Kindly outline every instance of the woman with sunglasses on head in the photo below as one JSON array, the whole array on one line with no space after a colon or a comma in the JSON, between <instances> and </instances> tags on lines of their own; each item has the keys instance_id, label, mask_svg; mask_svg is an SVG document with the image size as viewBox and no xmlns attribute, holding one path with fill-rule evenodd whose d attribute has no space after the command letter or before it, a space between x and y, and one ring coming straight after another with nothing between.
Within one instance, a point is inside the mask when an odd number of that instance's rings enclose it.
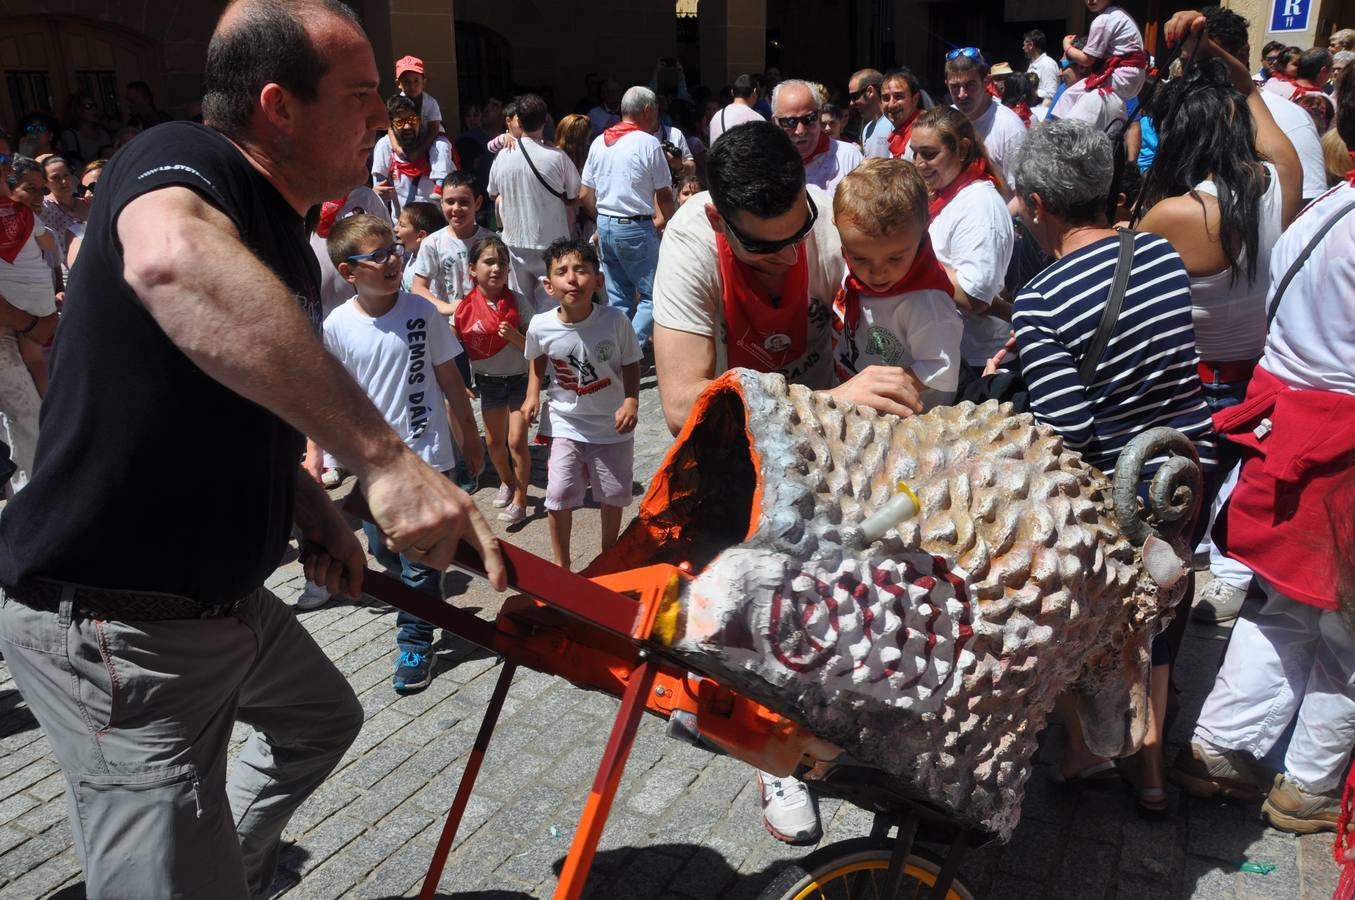
<instances>
[{"instance_id":1,"label":"woman with sunglasses on head","mask_svg":"<svg viewBox=\"0 0 1355 900\"><path fill-rule=\"evenodd\" d=\"M964 322L961 356L960 390L981 372L988 359L995 355L1010 338L1009 306L998 298L1014 247L1014 226L1002 193L1006 190L1001 173L993 166L973 124L961 111L950 107L938 107L921 114L913 125L910 139L914 163L929 189L930 235L936 255L953 282L953 298ZM993 304L999 303L998 315L994 315Z\"/></svg>"},{"instance_id":2,"label":"woman with sunglasses on head","mask_svg":"<svg viewBox=\"0 0 1355 900\"><path fill-rule=\"evenodd\" d=\"M61 134L61 149L65 157L80 164L100 157L100 151L111 144L111 135L102 127L100 107L88 93L78 92L72 95L67 107L67 117L68 129Z\"/></svg>"}]
</instances>

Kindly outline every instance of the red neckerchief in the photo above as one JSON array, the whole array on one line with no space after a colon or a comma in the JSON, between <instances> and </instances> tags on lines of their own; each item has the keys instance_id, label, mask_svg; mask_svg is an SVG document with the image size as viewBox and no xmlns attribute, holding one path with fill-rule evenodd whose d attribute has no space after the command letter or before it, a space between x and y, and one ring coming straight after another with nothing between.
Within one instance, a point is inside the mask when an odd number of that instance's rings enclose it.
<instances>
[{"instance_id":1,"label":"red neckerchief","mask_svg":"<svg viewBox=\"0 0 1355 900\"><path fill-rule=\"evenodd\" d=\"M919 107L901 126L894 128L888 138L889 148L892 158L902 158L906 151L911 137L911 130L921 111Z\"/></svg>"},{"instance_id":2,"label":"red neckerchief","mask_svg":"<svg viewBox=\"0 0 1355 900\"><path fill-rule=\"evenodd\" d=\"M1002 101L1002 90L996 84L996 83L990 80L985 85L985 91L994 99L1001 103Z\"/></svg>"},{"instance_id":3,"label":"red neckerchief","mask_svg":"<svg viewBox=\"0 0 1355 900\"><path fill-rule=\"evenodd\" d=\"M0 198L0 258L12 264L28 241L35 227L35 216L31 208L15 201L11 197Z\"/></svg>"},{"instance_id":4,"label":"red neckerchief","mask_svg":"<svg viewBox=\"0 0 1355 900\"><path fill-rule=\"evenodd\" d=\"M1353 167L1345 172L1344 177L1347 182L1351 187L1355 187L1355 167ZM1355 165L1355 151L1350 151L1349 155L1351 158L1353 166Z\"/></svg>"},{"instance_id":5,"label":"red neckerchief","mask_svg":"<svg viewBox=\"0 0 1355 900\"><path fill-rule=\"evenodd\" d=\"M1026 102L1022 101L1018 101L1013 109L1020 117L1025 127L1030 128L1032 117L1032 110Z\"/></svg>"},{"instance_id":6,"label":"red neckerchief","mask_svg":"<svg viewBox=\"0 0 1355 900\"><path fill-rule=\"evenodd\" d=\"M603 132L604 141L606 146L610 147L623 137L632 132L642 130L640 125L634 122L627 122L623 121L609 127Z\"/></svg>"},{"instance_id":7,"label":"red neckerchief","mask_svg":"<svg viewBox=\"0 0 1355 900\"><path fill-rule=\"evenodd\" d=\"M421 161L411 162L403 159L398 155L392 152L392 177L403 175L411 179L418 180L431 174L431 159L426 153Z\"/></svg>"},{"instance_id":8,"label":"red neckerchief","mask_svg":"<svg viewBox=\"0 0 1355 900\"><path fill-rule=\"evenodd\" d=\"M831 146L831 139L826 132L821 132L819 140L809 157L804 160L804 164L806 168L812 164L817 158L828 152Z\"/></svg>"},{"instance_id":9,"label":"red neckerchief","mask_svg":"<svg viewBox=\"0 0 1355 900\"><path fill-rule=\"evenodd\" d=\"M873 290L859 280L849 269L843 285L834 299L834 326L836 331L854 331L859 321L862 296L872 297L893 296L924 290L940 290L948 295L953 294L953 284L936 256L930 238L926 237L919 247L912 265L898 282L882 290Z\"/></svg>"},{"instance_id":10,"label":"red neckerchief","mask_svg":"<svg viewBox=\"0 0 1355 900\"><path fill-rule=\"evenodd\" d=\"M315 233L319 238L327 238L330 231L336 220L339 213L347 201L350 194L346 194L335 200L324 201L321 206L319 219L316 226Z\"/></svg>"},{"instance_id":11,"label":"red neckerchief","mask_svg":"<svg viewBox=\"0 0 1355 900\"><path fill-rule=\"evenodd\" d=\"M929 200L928 207L929 217L934 219L955 196L965 187L979 180L987 180L996 184L996 180L990 172L984 159L980 157L958 175L955 180Z\"/></svg>"},{"instance_id":12,"label":"red neckerchief","mask_svg":"<svg viewBox=\"0 0 1355 900\"><path fill-rule=\"evenodd\" d=\"M506 290L492 305L477 286L468 293L457 306L453 319L455 329L471 360L483 360L492 357L508 345L508 340L499 335L498 328L501 323L507 323L520 331L520 314L515 295L511 290Z\"/></svg>"},{"instance_id":13,"label":"red neckerchief","mask_svg":"<svg viewBox=\"0 0 1355 900\"><path fill-rule=\"evenodd\" d=\"M1102 88L1110 79L1113 71L1119 68L1133 68L1146 69L1150 61L1146 53L1140 50L1136 50L1121 56L1112 56L1103 61L1093 74L1086 77L1085 82L1085 87L1088 92L1095 89L1101 89L1106 93L1112 89L1108 87Z\"/></svg>"},{"instance_id":14,"label":"red neckerchief","mask_svg":"<svg viewBox=\"0 0 1355 900\"><path fill-rule=\"evenodd\" d=\"M773 305L770 293L742 262L736 259L724 234L719 232L716 237L719 270L722 282L722 299L726 328L727 363L729 368L743 367L762 372L772 372L783 368L801 358L806 351L809 314L809 287L807 255L803 243L798 247L796 261L785 274L779 304Z\"/></svg>"}]
</instances>

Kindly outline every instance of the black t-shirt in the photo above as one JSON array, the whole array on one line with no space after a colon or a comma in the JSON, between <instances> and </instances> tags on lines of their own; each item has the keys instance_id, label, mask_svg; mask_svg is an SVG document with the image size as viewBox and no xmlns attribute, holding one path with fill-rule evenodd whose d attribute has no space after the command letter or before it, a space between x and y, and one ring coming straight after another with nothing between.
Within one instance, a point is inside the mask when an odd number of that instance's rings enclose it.
<instances>
[{"instance_id":1,"label":"black t-shirt","mask_svg":"<svg viewBox=\"0 0 1355 900\"><path fill-rule=\"evenodd\" d=\"M319 330L319 268L306 240L301 218L228 140L202 125L176 121L156 128L123 147L105 170L67 290L63 316L51 361L50 386L42 407L35 465L31 480L0 515L0 583L11 588L36 575L110 589L173 593L207 603L235 599L258 587L279 563L289 537L302 437L278 417L208 377L170 341L123 278L122 250L115 231L116 216L136 197L173 184L191 188L232 220L246 244L288 287Z\"/></svg>"}]
</instances>

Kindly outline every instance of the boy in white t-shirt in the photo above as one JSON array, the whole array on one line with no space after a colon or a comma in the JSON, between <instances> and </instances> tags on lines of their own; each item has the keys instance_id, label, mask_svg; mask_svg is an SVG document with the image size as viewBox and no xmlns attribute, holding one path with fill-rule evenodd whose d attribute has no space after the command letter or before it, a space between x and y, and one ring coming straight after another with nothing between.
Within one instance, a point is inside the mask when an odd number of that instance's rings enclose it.
<instances>
[{"instance_id":1,"label":"boy in white t-shirt","mask_svg":"<svg viewBox=\"0 0 1355 900\"><path fill-rule=\"evenodd\" d=\"M394 229L395 237L404 249L404 263L402 271L401 290L413 293L414 265L423 241L432 234L446 227L446 222L438 204L427 202L417 202L405 206L401 211Z\"/></svg>"},{"instance_id":2,"label":"boy in white t-shirt","mask_svg":"<svg viewBox=\"0 0 1355 900\"><path fill-rule=\"evenodd\" d=\"M402 249L388 225L374 216L356 215L334 225L326 244L335 267L356 288L356 295L332 312L323 323L324 346L360 384L394 430L431 467L448 474L458 461L451 428L469 436L478 433L461 376L452 360L462 349L443 319L426 299L400 290ZM397 617L399 651L392 683L397 692L408 693L425 689L431 678L433 626L402 610ZM399 555L401 577L406 585L441 598L441 572ZM477 440L461 444L472 467L478 471L483 462L483 449ZM373 523L363 523L374 556L382 545L379 532Z\"/></svg>"},{"instance_id":3,"label":"boy in white t-shirt","mask_svg":"<svg viewBox=\"0 0 1355 900\"><path fill-rule=\"evenodd\" d=\"M926 409L952 402L957 385L963 324L951 295L951 282L932 249L928 233L927 186L911 162L871 157L841 180L834 194L833 213L847 269L842 288L834 301L835 357L841 381L846 381L869 365L900 366L917 391Z\"/></svg>"},{"instance_id":4,"label":"boy in white t-shirt","mask_svg":"<svg viewBox=\"0 0 1355 900\"><path fill-rule=\"evenodd\" d=\"M569 569L572 511L582 504L589 481L601 513L601 547L604 552L616 543L623 509L631 503L634 447L633 432L637 421L641 350L630 321L619 308L596 304L603 286L598 257L589 244L562 238L546 248L547 290L562 305L533 317L526 333L525 358L532 363L523 414L535 421L540 410L542 386L550 369L548 411L552 434L546 498L552 548L557 564Z\"/></svg>"},{"instance_id":5,"label":"boy in white t-shirt","mask_svg":"<svg viewBox=\"0 0 1355 900\"><path fill-rule=\"evenodd\" d=\"M1111 0L1085 0L1086 6L1096 17L1091 26L1084 47L1080 49L1074 46L1076 35L1067 35L1064 40L1064 54L1071 62L1092 68L1092 74L1080 79L1066 90L1049 114L1055 118L1074 118L1093 123L1115 117L1104 114L1097 103L1112 94L1123 104L1137 95L1144 83L1149 62L1141 32L1131 16L1120 7L1111 5Z\"/></svg>"},{"instance_id":6,"label":"boy in white t-shirt","mask_svg":"<svg viewBox=\"0 0 1355 900\"><path fill-rule=\"evenodd\" d=\"M455 314L457 304L475 285L470 273L469 252L471 245L480 238L493 235L492 231L479 225L476 218L483 201L473 173L457 170L449 174L442 187L439 199L447 227L430 234L420 245L418 254L412 267L412 291L430 301L441 314L449 318Z\"/></svg>"}]
</instances>

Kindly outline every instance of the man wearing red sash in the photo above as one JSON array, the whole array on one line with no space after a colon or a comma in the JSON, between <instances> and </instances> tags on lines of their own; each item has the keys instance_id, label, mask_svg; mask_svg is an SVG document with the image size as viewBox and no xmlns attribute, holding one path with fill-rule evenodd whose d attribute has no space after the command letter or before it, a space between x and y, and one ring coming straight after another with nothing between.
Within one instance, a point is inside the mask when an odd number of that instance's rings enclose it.
<instances>
[{"instance_id":1,"label":"man wearing red sash","mask_svg":"<svg viewBox=\"0 0 1355 900\"><path fill-rule=\"evenodd\" d=\"M904 417L922 409L916 390L899 366L870 366L839 385L832 356L832 302L846 274L839 237L831 221L831 197L805 184L805 166L796 147L776 124L751 122L728 130L712 148L707 161L709 192L695 195L674 214L661 246L654 290L655 360L665 419L675 435L682 427L697 396L723 371L737 367L782 374L789 381L825 391L838 398ZM779 840L810 841L819 834L818 817L804 784L797 780L758 773L765 825Z\"/></svg>"}]
</instances>

